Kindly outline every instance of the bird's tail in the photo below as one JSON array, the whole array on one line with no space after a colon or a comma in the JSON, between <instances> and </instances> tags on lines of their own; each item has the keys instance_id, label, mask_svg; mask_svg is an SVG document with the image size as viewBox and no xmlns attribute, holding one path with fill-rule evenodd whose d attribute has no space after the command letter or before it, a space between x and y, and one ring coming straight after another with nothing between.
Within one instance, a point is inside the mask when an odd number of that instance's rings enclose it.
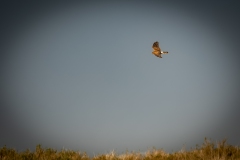
<instances>
[{"instance_id":1,"label":"bird's tail","mask_svg":"<svg viewBox=\"0 0 240 160\"><path fill-rule=\"evenodd\" d=\"M168 51L161 51L161 54L168 54Z\"/></svg>"}]
</instances>

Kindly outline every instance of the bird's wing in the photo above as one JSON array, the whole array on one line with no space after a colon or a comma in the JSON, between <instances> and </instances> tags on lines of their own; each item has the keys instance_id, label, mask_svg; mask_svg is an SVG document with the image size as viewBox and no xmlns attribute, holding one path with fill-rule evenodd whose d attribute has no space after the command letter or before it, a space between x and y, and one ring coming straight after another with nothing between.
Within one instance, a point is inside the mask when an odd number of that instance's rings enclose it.
<instances>
[{"instance_id":1,"label":"bird's wing","mask_svg":"<svg viewBox=\"0 0 240 160\"><path fill-rule=\"evenodd\" d=\"M155 50L160 51L161 50L159 46L159 44L156 40L156 42L154 42L152 48Z\"/></svg>"},{"instance_id":2,"label":"bird's wing","mask_svg":"<svg viewBox=\"0 0 240 160\"><path fill-rule=\"evenodd\" d=\"M156 51L160 51L160 48L158 47L153 47L153 50Z\"/></svg>"},{"instance_id":3,"label":"bird's wing","mask_svg":"<svg viewBox=\"0 0 240 160\"><path fill-rule=\"evenodd\" d=\"M159 44L157 40L156 42L154 42L152 47L159 47Z\"/></svg>"}]
</instances>

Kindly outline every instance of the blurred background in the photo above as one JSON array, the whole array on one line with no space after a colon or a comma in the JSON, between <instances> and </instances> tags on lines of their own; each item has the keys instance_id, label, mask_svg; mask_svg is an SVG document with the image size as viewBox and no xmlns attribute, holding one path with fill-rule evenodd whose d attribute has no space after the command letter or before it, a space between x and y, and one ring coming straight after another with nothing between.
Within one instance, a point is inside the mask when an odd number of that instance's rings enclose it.
<instances>
[{"instance_id":1,"label":"blurred background","mask_svg":"<svg viewBox=\"0 0 240 160\"><path fill-rule=\"evenodd\" d=\"M197 144L201 145L206 137L216 142L227 138L227 142L232 145L240 145L240 130L239 126L240 100L239 44L240 12L238 5L232 1L203 1L199 2L185 1L151 1L42 1L26 3L20 1L12 2L1 2L0 53L0 146L6 146L22 151L28 149L34 150L37 144L55 149L69 149L83 151L90 155L102 154L114 150L118 153L129 151L145 151L153 147L160 148L168 152L178 151L182 148L194 148ZM155 41L159 42L161 49L170 53L159 59L152 54L152 45Z\"/></svg>"}]
</instances>

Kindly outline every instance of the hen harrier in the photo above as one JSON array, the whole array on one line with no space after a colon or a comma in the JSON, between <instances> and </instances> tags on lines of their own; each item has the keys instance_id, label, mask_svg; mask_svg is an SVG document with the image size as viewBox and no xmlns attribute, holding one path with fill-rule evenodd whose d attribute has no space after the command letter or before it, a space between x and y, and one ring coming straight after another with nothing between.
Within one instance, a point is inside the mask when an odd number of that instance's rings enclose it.
<instances>
[{"instance_id":1,"label":"hen harrier","mask_svg":"<svg viewBox=\"0 0 240 160\"><path fill-rule=\"evenodd\" d=\"M158 57L161 58L163 57L160 55L164 54L168 54L168 52L166 51L161 51L161 49L160 49L158 41L157 41L153 43L153 47L152 45L153 50L152 54L153 54Z\"/></svg>"}]
</instances>

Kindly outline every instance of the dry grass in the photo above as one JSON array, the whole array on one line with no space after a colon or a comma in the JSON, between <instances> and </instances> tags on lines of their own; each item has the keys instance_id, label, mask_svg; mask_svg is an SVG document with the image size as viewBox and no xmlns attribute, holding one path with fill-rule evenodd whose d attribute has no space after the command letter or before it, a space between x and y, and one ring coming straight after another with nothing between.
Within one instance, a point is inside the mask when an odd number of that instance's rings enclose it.
<instances>
[{"instance_id":1,"label":"dry grass","mask_svg":"<svg viewBox=\"0 0 240 160\"><path fill-rule=\"evenodd\" d=\"M215 145L212 142L205 138L205 140L202 146L188 151L182 149L178 152L171 153L167 153L160 149L160 150L154 148L150 150L143 154L136 152L127 152L123 154L119 155L113 151L107 154L98 155L91 158L85 153L68 150L64 150L58 151L50 148L44 149L38 144L34 152L27 150L23 152L17 152L16 150L5 147L0 148L0 160L240 160L240 151L238 146L232 146L227 144L225 139Z\"/></svg>"}]
</instances>

